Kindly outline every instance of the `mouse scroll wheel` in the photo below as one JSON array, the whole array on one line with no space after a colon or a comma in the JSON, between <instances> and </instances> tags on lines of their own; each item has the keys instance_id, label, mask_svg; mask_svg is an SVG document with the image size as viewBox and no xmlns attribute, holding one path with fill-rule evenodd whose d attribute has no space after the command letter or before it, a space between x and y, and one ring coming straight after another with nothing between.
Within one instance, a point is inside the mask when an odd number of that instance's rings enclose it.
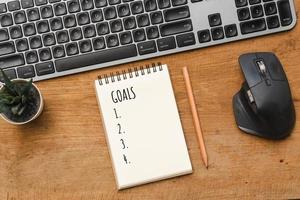
<instances>
[{"instance_id":1,"label":"mouse scroll wheel","mask_svg":"<svg viewBox=\"0 0 300 200\"><path fill-rule=\"evenodd\" d=\"M247 90L247 93L249 101L251 104L254 103L254 98L250 90Z\"/></svg>"},{"instance_id":2,"label":"mouse scroll wheel","mask_svg":"<svg viewBox=\"0 0 300 200\"><path fill-rule=\"evenodd\" d=\"M262 73L263 76L266 76L266 67L265 63L261 60L262 61L257 61L257 64L259 68L261 73Z\"/></svg>"}]
</instances>

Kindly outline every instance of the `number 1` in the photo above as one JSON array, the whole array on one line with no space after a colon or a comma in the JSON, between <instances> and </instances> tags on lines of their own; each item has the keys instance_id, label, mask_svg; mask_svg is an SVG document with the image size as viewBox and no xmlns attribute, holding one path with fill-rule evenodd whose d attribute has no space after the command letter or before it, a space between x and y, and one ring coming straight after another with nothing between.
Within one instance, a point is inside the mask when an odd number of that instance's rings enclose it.
<instances>
[{"instance_id":1,"label":"number 1","mask_svg":"<svg viewBox=\"0 0 300 200\"><path fill-rule=\"evenodd\" d=\"M114 108L115 116L117 119L121 117L119 116L118 116L116 108Z\"/></svg>"}]
</instances>

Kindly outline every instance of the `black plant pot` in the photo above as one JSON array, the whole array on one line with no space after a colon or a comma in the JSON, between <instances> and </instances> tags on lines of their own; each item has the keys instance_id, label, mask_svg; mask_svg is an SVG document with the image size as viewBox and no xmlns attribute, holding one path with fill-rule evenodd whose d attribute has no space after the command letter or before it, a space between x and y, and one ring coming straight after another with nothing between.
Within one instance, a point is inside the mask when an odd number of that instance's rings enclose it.
<instances>
[{"instance_id":1,"label":"black plant pot","mask_svg":"<svg viewBox=\"0 0 300 200\"><path fill-rule=\"evenodd\" d=\"M43 98L40 91L36 85L32 84L33 86L30 92L33 99L28 105L22 115L18 116L14 115L11 111L5 113L1 113L0 116L6 121L11 124L15 125L19 125L26 124L32 121L38 117L42 112L44 104L43 99ZM18 84L23 84L27 82L27 80L23 79L14 79L12 81ZM0 90L0 91L4 89L4 87L3 86Z\"/></svg>"}]
</instances>

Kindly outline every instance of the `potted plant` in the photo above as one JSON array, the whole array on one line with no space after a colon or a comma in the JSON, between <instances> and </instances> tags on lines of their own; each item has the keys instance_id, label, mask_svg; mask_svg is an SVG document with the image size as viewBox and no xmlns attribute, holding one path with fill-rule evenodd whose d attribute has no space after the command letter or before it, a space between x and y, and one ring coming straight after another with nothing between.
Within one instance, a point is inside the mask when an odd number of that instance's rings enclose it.
<instances>
[{"instance_id":1,"label":"potted plant","mask_svg":"<svg viewBox=\"0 0 300 200\"><path fill-rule=\"evenodd\" d=\"M17 125L25 124L37 118L41 113L43 109L43 99L41 94L39 90L36 85L32 83L32 78L31 80L19 79L10 80L3 71L1 68L1 72L3 79L4 84L0 88L0 116L6 121L12 124Z\"/></svg>"}]
</instances>

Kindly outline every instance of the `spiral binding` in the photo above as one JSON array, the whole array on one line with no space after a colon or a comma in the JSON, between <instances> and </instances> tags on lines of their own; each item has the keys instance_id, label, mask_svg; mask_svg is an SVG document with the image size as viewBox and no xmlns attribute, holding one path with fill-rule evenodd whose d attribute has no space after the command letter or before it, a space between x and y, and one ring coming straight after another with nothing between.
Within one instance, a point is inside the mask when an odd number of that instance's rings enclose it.
<instances>
[{"instance_id":1,"label":"spiral binding","mask_svg":"<svg viewBox=\"0 0 300 200\"><path fill-rule=\"evenodd\" d=\"M155 73L163 70L162 64L159 61L157 64L153 63L152 62L151 66L148 64L144 66L137 67L131 68L126 69L128 70L122 70L122 72L116 71L118 72L113 73L113 72L109 74L99 75L98 78L99 85L109 84L112 83L132 78L147 75L145 74Z\"/></svg>"}]
</instances>

